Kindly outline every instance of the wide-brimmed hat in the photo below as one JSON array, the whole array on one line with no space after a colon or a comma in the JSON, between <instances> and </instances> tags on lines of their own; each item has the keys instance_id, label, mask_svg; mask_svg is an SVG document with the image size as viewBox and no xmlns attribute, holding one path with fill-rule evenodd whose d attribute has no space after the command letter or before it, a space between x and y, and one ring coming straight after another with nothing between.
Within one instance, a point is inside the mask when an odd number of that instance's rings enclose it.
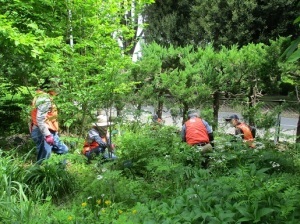
<instances>
[{"instance_id":1,"label":"wide-brimmed hat","mask_svg":"<svg viewBox=\"0 0 300 224\"><path fill-rule=\"evenodd\" d=\"M110 122L107 116L103 115L100 115L97 117L98 121L93 123L93 126L100 127L104 127L109 126L113 124L113 122Z\"/></svg>"}]
</instances>

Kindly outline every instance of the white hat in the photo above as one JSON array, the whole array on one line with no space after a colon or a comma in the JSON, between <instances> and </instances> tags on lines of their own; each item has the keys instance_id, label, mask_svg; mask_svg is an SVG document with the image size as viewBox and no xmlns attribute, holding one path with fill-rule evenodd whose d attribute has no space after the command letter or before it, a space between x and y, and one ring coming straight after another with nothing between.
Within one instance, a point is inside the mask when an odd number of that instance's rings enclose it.
<instances>
[{"instance_id":1,"label":"white hat","mask_svg":"<svg viewBox=\"0 0 300 224\"><path fill-rule=\"evenodd\" d=\"M93 126L103 127L112 125L113 123L114 122L109 122L109 120L107 116L103 115L100 115L97 117L98 121L94 123L93 122Z\"/></svg>"}]
</instances>

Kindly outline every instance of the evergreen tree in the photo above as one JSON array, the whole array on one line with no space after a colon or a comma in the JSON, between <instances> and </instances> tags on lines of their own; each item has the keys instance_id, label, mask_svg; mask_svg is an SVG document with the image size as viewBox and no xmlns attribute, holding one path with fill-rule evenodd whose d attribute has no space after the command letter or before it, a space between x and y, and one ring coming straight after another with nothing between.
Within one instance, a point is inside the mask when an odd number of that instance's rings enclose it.
<instances>
[{"instance_id":1,"label":"evergreen tree","mask_svg":"<svg viewBox=\"0 0 300 224\"><path fill-rule=\"evenodd\" d=\"M299 0L272 0L268 1L254 0L245 1L235 0L218 0L214 1L206 0L196 0L192 8L191 21L191 30L192 36L196 43L204 42L208 43L212 42L214 46L218 48L222 45L229 46L236 44L241 47L250 43L260 43L269 44L270 39L274 40L281 36L296 35L296 26L294 26L293 21L298 15L300 9Z\"/></svg>"},{"instance_id":2,"label":"evergreen tree","mask_svg":"<svg viewBox=\"0 0 300 224\"><path fill-rule=\"evenodd\" d=\"M145 22L148 24L144 31L145 35L144 38L147 43L153 42L153 41L162 46L168 46L171 44L176 47L177 46L185 46L189 44L193 44L193 35L191 32L189 27L191 22L191 11L194 4L196 0L159 0L145 8L143 15Z\"/></svg>"},{"instance_id":3,"label":"evergreen tree","mask_svg":"<svg viewBox=\"0 0 300 224\"><path fill-rule=\"evenodd\" d=\"M254 0L243 1L237 0L217 0L213 1L209 0L168 0L164 1L156 1L154 4L147 6L144 12L144 20L148 25L145 31L145 38L146 42L154 41L159 44L166 46L172 44L175 46L183 46L191 44L195 46L204 45L211 42L217 50L222 45L229 47L236 44L240 47L249 43L260 43L269 44L270 39L274 40L281 36L297 35L296 28L293 22L298 15L300 9L299 0L272 0L268 1Z\"/></svg>"}]
</instances>

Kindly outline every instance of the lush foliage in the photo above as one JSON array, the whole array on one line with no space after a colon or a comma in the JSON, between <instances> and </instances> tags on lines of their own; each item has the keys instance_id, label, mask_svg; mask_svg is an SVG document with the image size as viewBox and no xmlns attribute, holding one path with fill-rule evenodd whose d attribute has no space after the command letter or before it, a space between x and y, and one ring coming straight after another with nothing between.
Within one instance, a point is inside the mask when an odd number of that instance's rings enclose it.
<instances>
[{"instance_id":1,"label":"lush foliage","mask_svg":"<svg viewBox=\"0 0 300 224\"><path fill-rule=\"evenodd\" d=\"M31 223L100 223L211 223L296 223L300 221L299 205L300 193L300 180L298 175L300 168L299 145L285 145L281 148L268 141L257 142L258 148L254 150L246 148L241 142L231 142L229 137L217 132L216 146L214 152L210 154L210 160L208 169L204 169L201 165L204 158L196 149L181 143L179 134L175 127L147 124L142 124L134 122L120 127L123 133L115 137L118 157L116 161L106 162L94 160L92 164L86 164L83 156L76 153L70 153L63 157L53 155L50 160L40 166L31 163L31 157L35 155L34 150L26 153L32 146L31 142L16 151L1 151L0 169L1 175L1 222Z\"/></svg>"},{"instance_id":2,"label":"lush foliage","mask_svg":"<svg viewBox=\"0 0 300 224\"><path fill-rule=\"evenodd\" d=\"M33 86L38 87L47 76L57 83L56 89L60 94L55 100L60 112L59 118L62 132L83 137L88 124L95 119L98 109L105 109L109 114L109 108L115 107L120 115L125 106L131 104L140 109L142 104L153 104L160 117L164 106L184 117L189 107L213 108L213 126L217 129L217 121L220 104L220 98L223 94L230 99L240 96L247 111L250 123L254 123L252 110L262 94L276 93L280 82L292 74L298 74L297 64L280 63L280 56L290 40L284 37L264 44L245 43L240 49L238 44L226 47L206 45L202 47L191 45L172 44L171 40L166 48L154 42L142 47L142 59L137 63L131 63L131 55L137 31L141 24L137 22L137 16L144 6L153 1L144 1L109 1L109 4L101 4L108 1L66 1L44 1L40 4L32 2L26 4L22 1L11 2L1 8L1 25L0 40L2 44L0 73L1 91L0 112L5 110L6 120L11 119L10 111L17 123L3 122L9 136L12 132L9 126L13 126L19 132L26 122L30 107L29 95L34 95ZM11 93L13 97L16 92L23 93L20 100L23 104L12 104L9 108L6 96ZM189 1L183 1L179 8L186 14ZM24 94L24 89L21 84L26 87L27 95ZM171 8L176 6L169 1ZM287 22L293 11L285 20Z\"/></svg>"},{"instance_id":3,"label":"lush foliage","mask_svg":"<svg viewBox=\"0 0 300 224\"><path fill-rule=\"evenodd\" d=\"M132 84L128 80L127 75L131 65L131 55L127 53L133 46L134 33L140 25L135 22L143 5L151 3L151 0L127 2L121 1L51 1L45 0L38 3L33 2L15 1L1 5L0 12L1 17L0 24L1 62L0 73L0 82L2 87L0 91L1 96L6 94L6 89L16 94L21 84L27 87L38 86L48 77L57 83L56 89L60 92L59 109L62 111L60 117L64 122L61 127L77 129L78 135L82 134L86 123L95 118L91 115L98 109L100 104L104 109L110 106L116 101L130 91ZM124 15L131 10L132 22L123 22ZM119 46L119 38L126 42L126 46ZM28 94L35 95L29 89ZM133 3L135 7L132 12Z\"/></svg>"},{"instance_id":4,"label":"lush foliage","mask_svg":"<svg viewBox=\"0 0 300 224\"><path fill-rule=\"evenodd\" d=\"M289 7L282 16L278 27L267 26L269 35L248 34L257 30L245 25L252 24L252 8L262 17L272 15L273 5L266 2L265 8L269 13L261 13L263 8L250 1L235 8L236 1L215 1L215 6L209 7L212 1L167 1L167 12L177 7L180 11L162 19L159 15L159 41L142 46L143 57L136 63L132 63L132 53L139 38L138 29L145 26L139 22L139 12L153 0L128 1L118 0L63 1L59 0L25 1L21 0L10 1L0 0L0 109L2 133L0 137L0 222L25 224L46 223L243 223L298 223L300 219L299 145L290 143L274 145L266 135L255 150L249 150L240 142L234 142L220 130L216 134L216 149L210 156L208 170L201 167L208 158L200 155L197 148L192 148L181 142L177 127L141 123L138 116L142 105L151 104L161 114L163 108L168 107L172 115L184 117L190 107L203 108L203 115L211 123L216 125L220 93L231 99L241 96L245 117L254 120L260 128L269 128L273 126L276 111L261 114L261 104L257 103L260 94L277 92L281 80L297 85L299 70L296 47L294 41L286 56L292 55L289 61L280 61L280 56L291 40L286 37L276 39L278 34L288 35L295 31L285 24L290 24L297 8L292 1L288 1ZM40 166L35 164L35 147L27 134L31 99L34 91L49 76L60 94L54 100L59 110L61 125L61 137L70 147L70 152L62 156L53 155ZM139 110L134 110L137 119L131 123L124 121L122 115L115 119L118 130L113 139L117 146L118 159L114 161L94 160L92 164L86 164L86 158L80 154L87 127L96 117L99 108L108 112L114 106L119 112L131 104ZM198 26L209 36L202 36L196 33L196 44L188 38L189 29ZM248 17L238 28L238 33L231 28L241 21L232 7ZM227 19L233 19L229 29L223 24L224 13ZM269 18L259 18L256 23L268 24ZM211 15L223 22L210 24ZM194 25L186 23L191 15L195 18ZM277 0L280 10L286 1ZM217 30L227 37L214 36ZM226 42L227 48L218 44ZM200 4L190 7L191 2ZM154 24L149 24L150 32Z\"/></svg>"}]
</instances>

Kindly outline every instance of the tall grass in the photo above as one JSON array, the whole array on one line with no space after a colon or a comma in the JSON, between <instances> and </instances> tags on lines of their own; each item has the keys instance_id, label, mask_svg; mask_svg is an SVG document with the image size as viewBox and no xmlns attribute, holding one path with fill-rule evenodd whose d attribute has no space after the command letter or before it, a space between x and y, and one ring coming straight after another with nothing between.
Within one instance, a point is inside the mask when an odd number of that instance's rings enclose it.
<instances>
[{"instance_id":1,"label":"tall grass","mask_svg":"<svg viewBox=\"0 0 300 224\"><path fill-rule=\"evenodd\" d=\"M1 151L0 154L1 155L0 162L0 191L2 192L0 198L0 206L1 208L0 219L4 223L29 223L30 218L32 211L32 203L25 194L24 190L27 186L18 181L22 175L23 169L21 165L22 164L20 160L14 158L10 152L5 152Z\"/></svg>"},{"instance_id":2,"label":"tall grass","mask_svg":"<svg viewBox=\"0 0 300 224\"><path fill-rule=\"evenodd\" d=\"M0 199L0 203L1 211L0 216L3 223L29 223L33 210L32 202L28 199L24 192L22 184L18 182L10 180L12 179L6 175L2 176L1 187L3 192Z\"/></svg>"}]
</instances>

